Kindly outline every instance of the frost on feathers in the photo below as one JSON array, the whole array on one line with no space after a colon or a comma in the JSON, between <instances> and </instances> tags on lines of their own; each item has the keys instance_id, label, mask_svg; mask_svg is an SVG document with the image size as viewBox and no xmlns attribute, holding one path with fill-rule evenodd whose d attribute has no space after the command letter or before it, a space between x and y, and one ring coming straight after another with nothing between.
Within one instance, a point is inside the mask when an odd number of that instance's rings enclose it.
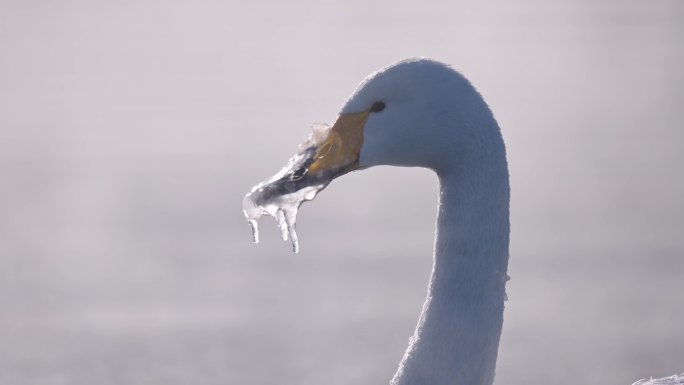
<instances>
[{"instance_id":1,"label":"frost on feathers","mask_svg":"<svg viewBox=\"0 0 684 385\"><path fill-rule=\"evenodd\" d=\"M643 379L632 384L635 385L684 385L684 373L678 375L673 375L673 376L655 379L651 378L647 380Z\"/></svg>"}]
</instances>

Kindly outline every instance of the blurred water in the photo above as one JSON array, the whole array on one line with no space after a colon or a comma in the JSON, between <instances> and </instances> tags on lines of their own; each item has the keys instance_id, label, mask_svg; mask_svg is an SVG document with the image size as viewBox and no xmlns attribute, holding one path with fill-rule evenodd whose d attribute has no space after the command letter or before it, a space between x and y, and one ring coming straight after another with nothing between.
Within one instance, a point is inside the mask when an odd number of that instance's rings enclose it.
<instances>
[{"instance_id":1,"label":"blurred water","mask_svg":"<svg viewBox=\"0 0 684 385\"><path fill-rule=\"evenodd\" d=\"M300 212L299 229L302 252L295 257L279 239L276 226L265 224L260 245L254 247L240 208L245 191L280 168L308 133L311 122L333 120L339 106L365 75L398 59L423 54L454 64L481 90L503 128L511 162L513 227L508 305L497 373L498 383L629 383L642 377L674 374L684 367L683 305L684 279L683 129L679 115L684 99L684 4L680 1L590 1L490 3L303 2L274 4L215 2L119 2L107 4L71 0L59 2L0 2L0 335L0 383L15 384L350 384L383 384L391 378L417 318L429 276L436 194L435 178L425 170L379 168L341 178ZM407 200L415 203L400 212L394 207Z\"/></svg>"}]
</instances>

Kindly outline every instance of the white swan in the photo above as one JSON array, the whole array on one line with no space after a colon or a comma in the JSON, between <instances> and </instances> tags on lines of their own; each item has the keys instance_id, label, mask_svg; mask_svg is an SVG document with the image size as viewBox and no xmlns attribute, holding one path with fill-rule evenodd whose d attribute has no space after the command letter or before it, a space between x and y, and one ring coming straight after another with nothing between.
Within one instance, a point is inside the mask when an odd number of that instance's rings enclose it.
<instances>
[{"instance_id":1,"label":"white swan","mask_svg":"<svg viewBox=\"0 0 684 385\"><path fill-rule=\"evenodd\" d=\"M503 318L509 249L509 179L504 144L498 125L484 100L465 78L445 64L426 59L412 59L399 62L373 74L363 81L342 109L325 142L316 139L316 154L305 161L303 152L289 163L291 172L286 168L266 185L257 186L252 194L263 194L276 179L296 184L294 188L282 188L276 183L282 195L312 185L322 188L334 177L350 171L379 165L416 166L432 169L438 175L440 190L433 269L426 300L417 327L391 384L396 385L489 385L493 382ZM290 220L286 212L283 220Z\"/></svg>"},{"instance_id":2,"label":"white swan","mask_svg":"<svg viewBox=\"0 0 684 385\"><path fill-rule=\"evenodd\" d=\"M392 383L398 385L490 385L493 381L503 317L509 248L509 181L504 145L498 125L483 99L464 77L446 65L431 60L420 59L403 61L378 72L366 79L341 110L342 115L367 110L376 102L385 103L382 111L370 114L364 128L364 139L358 163L361 168L379 165L418 166L435 170L439 179L440 193L433 269L426 301L416 329Z\"/></svg>"}]
</instances>

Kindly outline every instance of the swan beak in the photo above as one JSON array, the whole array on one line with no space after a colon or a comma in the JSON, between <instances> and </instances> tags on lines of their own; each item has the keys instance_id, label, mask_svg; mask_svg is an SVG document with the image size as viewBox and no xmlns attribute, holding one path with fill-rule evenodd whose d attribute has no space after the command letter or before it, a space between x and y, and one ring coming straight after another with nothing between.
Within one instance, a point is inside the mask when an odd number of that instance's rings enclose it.
<instances>
[{"instance_id":1,"label":"swan beak","mask_svg":"<svg viewBox=\"0 0 684 385\"><path fill-rule=\"evenodd\" d=\"M332 174L336 177L358 168L359 158L364 137L364 127L369 115L370 111L365 111L357 113L340 114L331 128L327 138L317 149L312 162L308 168L306 173L313 177L320 176L324 174Z\"/></svg>"}]
</instances>

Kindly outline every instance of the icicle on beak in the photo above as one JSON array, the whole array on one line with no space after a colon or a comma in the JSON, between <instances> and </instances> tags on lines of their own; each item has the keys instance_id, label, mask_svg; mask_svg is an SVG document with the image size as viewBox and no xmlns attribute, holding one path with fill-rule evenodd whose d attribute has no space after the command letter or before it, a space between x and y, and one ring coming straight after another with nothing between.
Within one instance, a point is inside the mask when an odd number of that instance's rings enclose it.
<instances>
[{"instance_id":1,"label":"icicle on beak","mask_svg":"<svg viewBox=\"0 0 684 385\"><path fill-rule=\"evenodd\" d=\"M314 125L310 136L299 147L297 152L277 174L253 187L243 200L243 212L253 230L254 243L259 243L258 219L264 214L275 218L281 231L282 240L292 239L293 252L297 253L299 248L295 225L298 210L303 202L311 200L335 178L357 168L360 153L363 142L363 130L369 115L368 110L364 112L340 115L332 127L324 125Z\"/></svg>"}]
</instances>

